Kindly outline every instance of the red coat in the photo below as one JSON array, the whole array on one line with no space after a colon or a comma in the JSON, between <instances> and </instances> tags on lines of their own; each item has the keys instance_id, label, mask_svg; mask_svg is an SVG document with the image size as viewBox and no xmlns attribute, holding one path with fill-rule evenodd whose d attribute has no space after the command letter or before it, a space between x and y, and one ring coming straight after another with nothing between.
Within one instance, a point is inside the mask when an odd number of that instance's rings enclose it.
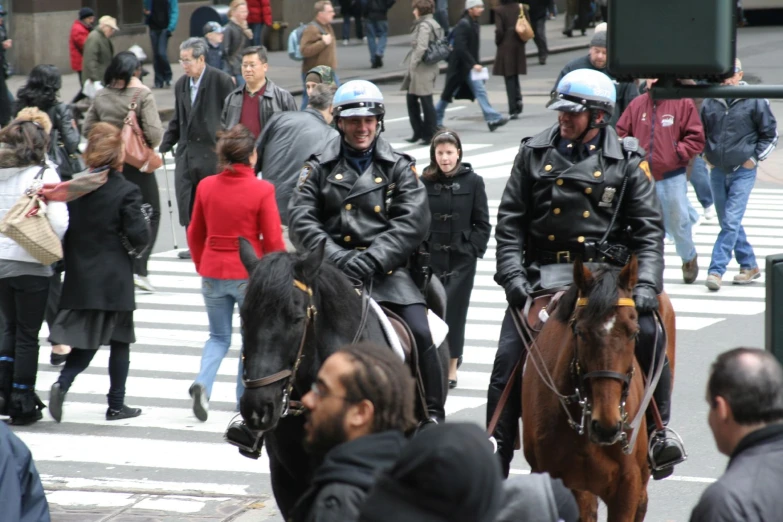
<instances>
[{"instance_id":1,"label":"red coat","mask_svg":"<svg viewBox=\"0 0 783 522\"><path fill-rule=\"evenodd\" d=\"M274 186L269 182L257 179L252 166L236 164L217 175L207 177L198 184L191 221L187 229L188 243L197 271L201 276L219 279L248 279L248 274L240 260L238 250L240 236L250 240L259 258L266 253L285 250L280 219L276 203Z\"/></svg>"},{"instance_id":2,"label":"red coat","mask_svg":"<svg viewBox=\"0 0 783 522\"><path fill-rule=\"evenodd\" d=\"M71 66L72 70L76 72L81 72L83 67L83 57L84 45L91 29L79 20L75 20L72 26L69 39L69 43Z\"/></svg>"},{"instance_id":3,"label":"red coat","mask_svg":"<svg viewBox=\"0 0 783 522\"><path fill-rule=\"evenodd\" d=\"M261 23L270 26L272 25L272 16L270 0L247 0L247 5L249 13L247 20L248 24Z\"/></svg>"},{"instance_id":4,"label":"red coat","mask_svg":"<svg viewBox=\"0 0 783 522\"><path fill-rule=\"evenodd\" d=\"M673 171L686 168L691 159L704 150L705 136L699 113L692 99L664 100L653 101L649 92L635 98L624 111L616 126L617 133L620 137L631 136L639 139L639 144L646 152L646 158L650 166L652 175L658 181L664 179L664 175ZM651 156L651 136L655 136ZM655 117L654 126L650 123Z\"/></svg>"}]
</instances>

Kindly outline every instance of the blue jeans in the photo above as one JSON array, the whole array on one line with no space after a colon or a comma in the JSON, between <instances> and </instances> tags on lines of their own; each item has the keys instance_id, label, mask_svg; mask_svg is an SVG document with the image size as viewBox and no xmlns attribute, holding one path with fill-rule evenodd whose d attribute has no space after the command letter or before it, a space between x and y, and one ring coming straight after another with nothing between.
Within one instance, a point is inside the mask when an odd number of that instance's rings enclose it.
<instances>
[{"instance_id":1,"label":"blue jeans","mask_svg":"<svg viewBox=\"0 0 783 522\"><path fill-rule=\"evenodd\" d=\"M384 20L375 21L367 20L366 23L366 31L368 38L368 44L371 60L372 60L377 56L384 56L387 41L388 31L388 21Z\"/></svg>"},{"instance_id":2,"label":"blue jeans","mask_svg":"<svg viewBox=\"0 0 783 522\"><path fill-rule=\"evenodd\" d=\"M253 38L252 45L257 46L263 45L263 33L265 25L262 23L254 23L249 25L250 30L251 29L253 34Z\"/></svg>"},{"instance_id":3,"label":"blue jeans","mask_svg":"<svg viewBox=\"0 0 783 522\"><path fill-rule=\"evenodd\" d=\"M657 194L662 206L665 230L674 240L677 253L684 262L692 260L696 255L696 251L692 236L692 222L690 214L690 206L687 196L687 180L685 175L681 174L660 181L656 181L655 186Z\"/></svg>"},{"instance_id":4,"label":"blue jeans","mask_svg":"<svg viewBox=\"0 0 783 522\"><path fill-rule=\"evenodd\" d=\"M713 167L710 176L712 191L716 212L721 229L714 245L708 273L722 276L725 272L733 251L737 261L742 269L752 269L758 266L752 246L748 242L744 229L741 224L756 177L756 169L748 169L741 167L733 172L727 172L717 167Z\"/></svg>"},{"instance_id":5,"label":"blue jeans","mask_svg":"<svg viewBox=\"0 0 783 522\"><path fill-rule=\"evenodd\" d=\"M356 26L356 36L359 40L363 39L364 35L364 29L361 15L355 16L350 14L346 14L343 18L343 27L342 34L343 40L349 40L350 38L351 21L352 15L355 20Z\"/></svg>"},{"instance_id":6,"label":"blue jeans","mask_svg":"<svg viewBox=\"0 0 783 522\"><path fill-rule=\"evenodd\" d=\"M200 371L194 382L204 385L208 397L210 397L215 378L222 361L228 352L231 344L233 311L235 304L241 308L245 295L247 280L223 280L204 277L202 281L202 292L207 312L209 323L209 338L204 347L202 355ZM243 370L242 359L240 354L238 368L236 393L237 407L244 390L242 379Z\"/></svg>"},{"instance_id":7,"label":"blue jeans","mask_svg":"<svg viewBox=\"0 0 783 522\"><path fill-rule=\"evenodd\" d=\"M154 85L161 88L165 82L171 83L172 79L172 71L167 54L167 48L169 37L168 30L163 30L159 31L155 30L150 30L151 45L153 53Z\"/></svg>"},{"instance_id":8,"label":"blue jeans","mask_svg":"<svg viewBox=\"0 0 783 522\"><path fill-rule=\"evenodd\" d=\"M698 200L702 207L706 209L711 206L714 202L709 179L709 172L705 162L699 155L694 160L691 171L690 181L695 191Z\"/></svg>"},{"instance_id":9,"label":"blue jeans","mask_svg":"<svg viewBox=\"0 0 783 522\"><path fill-rule=\"evenodd\" d=\"M472 91L482 111L484 118L487 123L495 122L502 119L502 115L493 108L489 102L487 93L485 87L484 81L475 81L470 78L470 71L468 79ZM446 108L450 103L441 98L436 106L436 121L438 126L442 126ZM453 98L454 93L451 94L450 98Z\"/></svg>"}]
</instances>

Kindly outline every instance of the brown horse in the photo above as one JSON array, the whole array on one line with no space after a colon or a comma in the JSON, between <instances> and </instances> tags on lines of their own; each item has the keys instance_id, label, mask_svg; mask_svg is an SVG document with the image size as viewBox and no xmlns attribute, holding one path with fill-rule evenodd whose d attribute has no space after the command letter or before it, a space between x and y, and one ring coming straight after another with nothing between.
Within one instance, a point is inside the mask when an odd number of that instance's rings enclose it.
<instances>
[{"instance_id":1,"label":"brown horse","mask_svg":"<svg viewBox=\"0 0 783 522\"><path fill-rule=\"evenodd\" d=\"M623 269L602 267L593 272L579 260L574 263L574 283L561 299L530 350L524 372L522 397L524 455L534 472L547 472L563 481L576 494L582 522L597 521L597 496L608 505L608 522L643 521L647 508L647 485L650 475L647 457L648 438L644 413L639 416L636 441L631 448L631 419L635 419L645 391L642 372L634 354L639 327L631 292L637 281L637 261L635 255ZM675 321L673 307L665 293L659 297L661 322L667 334L667 351L673 377L674 367Z\"/></svg>"}]
</instances>

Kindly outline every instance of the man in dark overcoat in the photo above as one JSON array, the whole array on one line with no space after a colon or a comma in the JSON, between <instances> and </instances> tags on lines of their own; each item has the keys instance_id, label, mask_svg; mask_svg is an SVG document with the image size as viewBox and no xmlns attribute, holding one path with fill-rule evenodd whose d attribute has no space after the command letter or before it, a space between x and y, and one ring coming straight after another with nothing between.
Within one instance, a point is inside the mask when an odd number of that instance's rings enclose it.
<instances>
[{"instance_id":1,"label":"man in dark overcoat","mask_svg":"<svg viewBox=\"0 0 783 522\"><path fill-rule=\"evenodd\" d=\"M175 156L176 165L175 174L175 188L180 224L186 227L189 223L197 185L204 178L217 173L216 135L220 128L221 115L226 97L230 94L234 87L233 81L229 75L206 64L207 45L202 38L190 38L180 45L180 62L185 73L175 84L175 112L158 150L163 154L170 151L177 144ZM181 252L181 257L188 258L189 252Z\"/></svg>"}]
</instances>

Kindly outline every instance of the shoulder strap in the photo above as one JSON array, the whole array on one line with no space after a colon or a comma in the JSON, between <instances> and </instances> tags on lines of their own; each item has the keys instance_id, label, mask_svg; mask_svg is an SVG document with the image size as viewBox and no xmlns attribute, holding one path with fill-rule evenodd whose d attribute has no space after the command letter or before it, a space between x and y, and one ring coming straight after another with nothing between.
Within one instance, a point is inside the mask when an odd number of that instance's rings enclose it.
<instances>
[{"instance_id":1,"label":"shoulder strap","mask_svg":"<svg viewBox=\"0 0 783 522\"><path fill-rule=\"evenodd\" d=\"M138 107L137 103L139 98L141 94L142 89L141 88L137 88L128 107L129 111L135 111Z\"/></svg>"},{"instance_id":2,"label":"shoulder strap","mask_svg":"<svg viewBox=\"0 0 783 522\"><path fill-rule=\"evenodd\" d=\"M46 165L42 165L40 169L34 178L34 180L38 179L42 179L44 173L47 168L47 166Z\"/></svg>"}]
</instances>

